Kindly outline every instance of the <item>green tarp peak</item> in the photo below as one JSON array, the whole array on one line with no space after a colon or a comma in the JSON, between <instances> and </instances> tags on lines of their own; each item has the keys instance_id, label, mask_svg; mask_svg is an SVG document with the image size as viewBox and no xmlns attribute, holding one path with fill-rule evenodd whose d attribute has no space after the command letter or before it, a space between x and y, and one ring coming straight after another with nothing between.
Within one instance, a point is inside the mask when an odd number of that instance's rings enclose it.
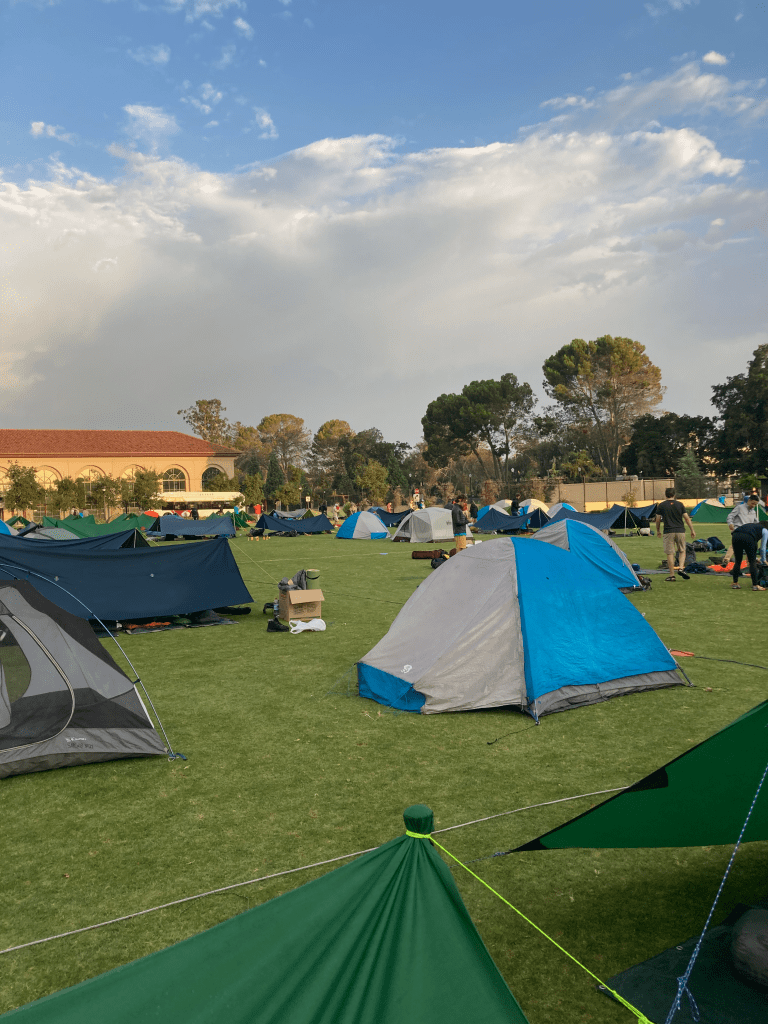
<instances>
[{"instance_id":1,"label":"green tarp peak","mask_svg":"<svg viewBox=\"0 0 768 1024\"><path fill-rule=\"evenodd\" d=\"M115 1024L373 1024L529 1024L488 953L466 909L448 867L428 839L405 834L319 878L177 944L8 1013L3 1018L25 1024L82 1024L87 1021ZM432 811L423 805L413 805L405 814L408 832L432 828Z\"/></svg>"},{"instance_id":2,"label":"green tarp peak","mask_svg":"<svg viewBox=\"0 0 768 1024\"><path fill-rule=\"evenodd\" d=\"M736 843L768 761L768 701L764 701L713 735L618 794L568 822L517 848L514 852L568 848L627 848L705 846ZM768 790L764 787L751 815L743 840L768 840Z\"/></svg>"}]
</instances>

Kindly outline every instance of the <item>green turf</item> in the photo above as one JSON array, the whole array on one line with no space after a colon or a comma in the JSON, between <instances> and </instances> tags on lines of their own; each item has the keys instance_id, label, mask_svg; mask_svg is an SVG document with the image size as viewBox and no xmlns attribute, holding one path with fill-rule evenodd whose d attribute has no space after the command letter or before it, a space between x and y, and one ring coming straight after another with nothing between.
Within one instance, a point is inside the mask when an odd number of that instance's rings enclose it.
<instances>
[{"instance_id":1,"label":"green turf","mask_svg":"<svg viewBox=\"0 0 768 1024\"><path fill-rule=\"evenodd\" d=\"M402 833L402 809L417 801L433 807L438 828L535 803L631 783L765 699L765 672L734 665L686 658L685 667L696 686L633 695L543 718L540 727L518 712L499 710L429 716L395 714L355 695L349 669L384 633L409 594L430 572L429 562L411 560L412 545L339 540L326 536L251 542L240 536L231 544L254 599L253 613L233 625L126 637L124 646L145 680L173 743L190 759L118 761L23 776L0 782L3 804L2 948L232 883L371 847ZM655 850L566 850L481 859L521 843L586 809L596 798L525 812L444 834L440 840L603 979L699 931L730 853L730 848ZM2 957L1 1011L156 950L311 879L325 867L220 895ZM630 1021L632 1016L597 993L591 980L458 868L454 874L478 928L532 1024ZM706 655L768 665L768 646L763 632L768 594L729 590L730 579L696 578L671 584L654 575L652 591L631 598L669 646ZM277 593L274 581L303 567L321 569L326 633L268 634L260 607ZM721 900L719 919L736 903L767 894L765 843L745 846ZM663 557L659 538L617 538L633 560L650 569ZM707 524L698 534L727 537L727 528Z\"/></svg>"}]
</instances>

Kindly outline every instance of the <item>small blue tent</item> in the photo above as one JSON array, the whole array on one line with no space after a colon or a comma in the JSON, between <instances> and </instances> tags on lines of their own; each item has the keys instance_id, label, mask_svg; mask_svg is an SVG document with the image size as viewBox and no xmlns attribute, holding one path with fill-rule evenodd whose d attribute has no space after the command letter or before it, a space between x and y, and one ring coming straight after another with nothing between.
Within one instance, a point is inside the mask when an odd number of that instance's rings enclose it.
<instances>
[{"instance_id":1,"label":"small blue tent","mask_svg":"<svg viewBox=\"0 0 768 1024\"><path fill-rule=\"evenodd\" d=\"M564 550L568 550L575 554L605 577L608 582L623 590L640 588L640 584L628 558L615 543L592 525L574 520L563 520L546 525L536 533L534 539L552 544Z\"/></svg>"},{"instance_id":2,"label":"small blue tent","mask_svg":"<svg viewBox=\"0 0 768 1024\"><path fill-rule=\"evenodd\" d=\"M381 641L358 664L359 694L398 709L428 713L505 706L519 707L535 717L637 691L683 684L670 653L645 619L605 576L574 553L518 536L492 540L464 551L427 577L410 597Z\"/></svg>"},{"instance_id":3,"label":"small blue tent","mask_svg":"<svg viewBox=\"0 0 768 1024\"><path fill-rule=\"evenodd\" d=\"M346 519L339 529L336 535L337 539L358 539L385 540L389 538L389 533L385 525L378 516L368 511L358 511Z\"/></svg>"}]
</instances>

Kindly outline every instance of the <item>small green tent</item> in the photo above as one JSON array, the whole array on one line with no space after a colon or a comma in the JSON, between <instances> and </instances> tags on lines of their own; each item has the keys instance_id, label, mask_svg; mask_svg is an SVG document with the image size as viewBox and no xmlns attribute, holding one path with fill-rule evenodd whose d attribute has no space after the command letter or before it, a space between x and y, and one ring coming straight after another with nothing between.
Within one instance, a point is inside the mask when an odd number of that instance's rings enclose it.
<instances>
[{"instance_id":1,"label":"small green tent","mask_svg":"<svg viewBox=\"0 0 768 1024\"><path fill-rule=\"evenodd\" d=\"M116 1024L381 1024L527 1024L527 1020L480 939L448 869L427 837L403 835L346 865L185 941L8 1013L3 1018L25 1024L82 1024L86 1021ZM434 828L431 810L418 804L404 813L407 830L423 836Z\"/></svg>"},{"instance_id":2,"label":"small green tent","mask_svg":"<svg viewBox=\"0 0 768 1024\"><path fill-rule=\"evenodd\" d=\"M43 527L60 527L68 530L81 538L90 537L97 537L124 531L131 528L142 529L155 523L155 517L141 515L141 517L127 518L119 517L107 523L97 523L92 515L82 518L75 516L59 520L52 517L44 516L42 522Z\"/></svg>"},{"instance_id":3,"label":"small green tent","mask_svg":"<svg viewBox=\"0 0 768 1024\"><path fill-rule=\"evenodd\" d=\"M691 520L696 523L726 523L728 515L734 510L725 506L709 504L703 501L691 515ZM759 521L768 521L768 514L763 506L759 504L758 509L758 517Z\"/></svg>"},{"instance_id":4,"label":"small green tent","mask_svg":"<svg viewBox=\"0 0 768 1024\"><path fill-rule=\"evenodd\" d=\"M622 792L557 828L517 848L514 852L568 848L626 848L703 846L736 843L768 760L768 701L765 701L712 736ZM768 839L768 790L763 789L753 811L743 841Z\"/></svg>"}]
</instances>

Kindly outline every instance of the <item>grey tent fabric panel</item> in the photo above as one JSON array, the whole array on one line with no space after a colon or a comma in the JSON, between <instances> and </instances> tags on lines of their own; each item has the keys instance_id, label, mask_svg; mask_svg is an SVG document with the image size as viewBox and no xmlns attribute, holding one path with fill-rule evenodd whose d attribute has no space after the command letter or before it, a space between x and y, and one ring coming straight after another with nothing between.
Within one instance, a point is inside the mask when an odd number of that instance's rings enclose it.
<instances>
[{"instance_id":1,"label":"grey tent fabric panel","mask_svg":"<svg viewBox=\"0 0 768 1024\"><path fill-rule=\"evenodd\" d=\"M32 607L19 592L11 588L3 588L3 603L6 608L29 626L35 634L54 656L73 688L89 687L108 698L132 689L133 684L116 664L109 665L89 651L64 630L50 617ZM19 624L0 614L0 620L13 634L29 659L31 651L39 661L40 655L48 660L37 644ZM50 664L47 669L33 675L28 695L45 692L45 680L52 672L59 676Z\"/></svg>"},{"instance_id":2,"label":"grey tent fabric panel","mask_svg":"<svg viewBox=\"0 0 768 1024\"><path fill-rule=\"evenodd\" d=\"M25 750L0 750L0 778L21 774L115 759L165 755L167 751L154 729L68 729L49 740L29 744Z\"/></svg>"},{"instance_id":3,"label":"grey tent fabric panel","mask_svg":"<svg viewBox=\"0 0 768 1024\"><path fill-rule=\"evenodd\" d=\"M538 715L560 711L583 705L606 701L616 696L650 689L684 685L684 681L675 670L647 673L621 678L598 684L586 684L582 686L566 686L543 696L531 702L529 710Z\"/></svg>"},{"instance_id":4,"label":"grey tent fabric panel","mask_svg":"<svg viewBox=\"0 0 768 1024\"><path fill-rule=\"evenodd\" d=\"M29 663L31 676L29 685L26 691L26 696L33 696L67 689L66 683L34 638L8 615L0 615L0 621L5 629L9 630L16 640L20 649Z\"/></svg>"},{"instance_id":5,"label":"grey tent fabric panel","mask_svg":"<svg viewBox=\"0 0 768 1024\"><path fill-rule=\"evenodd\" d=\"M430 507L430 508L415 510L404 519L391 539L397 540L408 537L411 543L426 543L440 541L452 541L454 537L451 511L443 508Z\"/></svg>"},{"instance_id":6,"label":"grey tent fabric panel","mask_svg":"<svg viewBox=\"0 0 768 1024\"><path fill-rule=\"evenodd\" d=\"M538 531L534 539L545 540L555 546L564 550L570 550L569 538L567 529L566 520L561 520L547 525Z\"/></svg>"},{"instance_id":7,"label":"grey tent fabric panel","mask_svg":"<svg viewBox=\"0 0 768 1024\"><path fill-rule=\"evenodd\" d=\"M5 674L2 663L0 661L0 729L4 728L11 722L11 711L10 700L7 689L5 679Z\"/></svg>"},{"instance_id":8,"label":"grey tent fabric panel","mask_svg":"<svg viewBox=\"0 0 768 1024\"><path fill-rule=\"evenodd\" d=\"M508 540L493 541L460 553L422 582L395 619L389 631L362 660L400 679L427 695L427 703L422 710L426 713L476 706L496 706L522 702L525 694L523 653L517 593L514 547ZM481 664L493 673L493 682L483 682ZM449 679L454 688L460 685L460 692L452 695ZM437 599L440 614L434 614Z\"/></svg>"}]
</instances>

